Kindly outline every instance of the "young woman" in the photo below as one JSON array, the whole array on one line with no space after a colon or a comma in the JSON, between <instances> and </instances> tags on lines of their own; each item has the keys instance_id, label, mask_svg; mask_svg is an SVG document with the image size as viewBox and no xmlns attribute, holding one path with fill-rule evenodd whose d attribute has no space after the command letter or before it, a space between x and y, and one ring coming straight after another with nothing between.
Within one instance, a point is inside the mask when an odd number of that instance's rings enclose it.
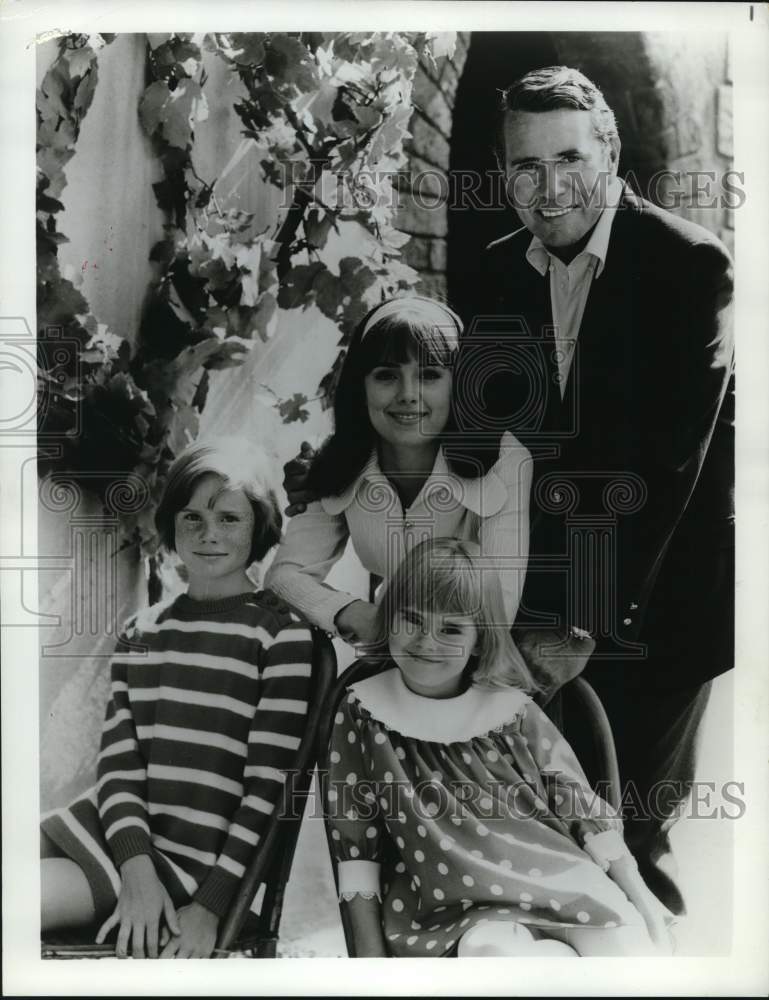
<instances>
[{"instance_id":1,"label":"young woman","mask_svg":"<svg viewBox=\"0 0 769 1000\"><path fill-rule=\"evenodd\" d=\"M376 642L371 651L384 660L382 672L352 685L337 714L331 740L327 801L342 898L348 902L358 956L525 955L637 955L669 952L668 914L645 885L622 837L622 823L606 802L593 793L567 742L529 696L532 679L513 654L509 631L496 625L502 604L499 583L471 542L438 538L415 547L391 579L378 609Z\"/></svg>"},{"instance_id":2,"label":"young woman","mask_svg":"<svg viewBox=\"0 0 769 1000\"><path fill-rule=\"evenodd\" d=\"M454 312L439 302L418 296L391 299L374 308L357 327L345 358L334 400L334 431L313 462L307 486L320 500L310 503L305 512L293 517L268 573L265 584L318 625L351 641L368 641L373 635L376 605L331 588L323 582L350 539L365 570L387 579L410 548L427 537L452 536L478 541L487 564L500 572L504 596L504 623L513 624L525 576L529 534L528 505L532 471L530 453L509 433L503 434L497 459L487 471L481 462L451 460L444 446L452 441L452 371L463 326Z\"/></svg>"}]
</instances>

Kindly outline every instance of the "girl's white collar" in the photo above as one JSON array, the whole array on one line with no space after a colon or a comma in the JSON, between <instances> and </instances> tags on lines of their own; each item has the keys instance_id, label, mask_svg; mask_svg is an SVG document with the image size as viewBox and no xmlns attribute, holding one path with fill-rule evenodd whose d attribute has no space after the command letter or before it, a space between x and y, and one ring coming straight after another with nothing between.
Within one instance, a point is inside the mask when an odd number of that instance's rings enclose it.
<instances>
[{"instance_id":1,"label":"girl's white collar","mask_svg":"<svg viewBox=\"0 0 769 1000\"><path fill-rule=\"evenodd\" d=\"M407 687L397 667L393 667L383 672L351 685L349 692L375 719L404 736L440 743L462 742L484 735L511 722L522 713L530 697L520 690L512 687L488 688L473 686L458 696L447 699L433 699L416 694Z\"/></svg>"}]
</instances>

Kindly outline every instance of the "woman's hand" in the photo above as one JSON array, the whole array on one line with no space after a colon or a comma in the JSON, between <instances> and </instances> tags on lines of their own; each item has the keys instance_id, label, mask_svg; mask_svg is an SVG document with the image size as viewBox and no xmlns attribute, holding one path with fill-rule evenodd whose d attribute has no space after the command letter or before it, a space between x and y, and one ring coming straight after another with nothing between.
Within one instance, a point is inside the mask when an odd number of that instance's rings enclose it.
<instances>
[{"instance_id":1,"label":"woman's hand","mask_svg":"<svg viewBox=\"0 0 769 1000\"><path fill-rule=\"evenodd\" d=\"M134 958L144 958L146 941L146 957L157 958L161 916L164 917L172 933L179 934L180 929L172 899L159 879L150 855L142 854L130 858L121 865L121 889L114 913L104 923L97 934L96 943L100 944L115 925L120 924L115 951L118 958L127 958L129 938L131 942L131 953Z\"/></svg>"},{"instance_id":2,"label":"woman's hand","mask_svg":"<svg viewBox=\"0 0 769 1000\"><path fill-rule=\"evenodd\" d=\"M347 641L353 643L370 643L376 638L376 621L377 609L373 604L360 600L356 600L344 607L335 617L335 624L341 636Z\"/></svg>"},{"instance_id":3,"label":"woman's hand","mask_svg":"<svg viewBox=\"0 0 769 1000\"><path fill-rule=\"evenodd\" d=\"M167 942L161 953L160 958L209 958L215 948L218 930L219 918L199 903L194 901L178 911L178 920L180 929Z\"/></svg>"}]
</instances>

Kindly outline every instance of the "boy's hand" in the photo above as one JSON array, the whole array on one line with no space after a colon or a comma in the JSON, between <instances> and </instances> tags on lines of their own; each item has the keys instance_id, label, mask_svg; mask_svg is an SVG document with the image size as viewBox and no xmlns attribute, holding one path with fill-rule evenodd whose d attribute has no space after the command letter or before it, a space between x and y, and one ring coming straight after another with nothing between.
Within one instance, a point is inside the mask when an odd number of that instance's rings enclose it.
<instances>
[{"instance_id":1,"label":"boy's hand","mask_svg":"<svg viewBox=\"0 0 769 1000\"><path fill-rule=\"evenodd\" d=\"M301 442L300 453L284 465L284 474L283 487L286 492L289 505L285 510L285 514L290 517L304 512L308 503L315 501L319 498L312 492L307 489L307 480L309 469L316 454L309 442Z\"/></svg>"},{"instance_id":2,"label":"boy's hand","mask_svg":"<svg viewBox=\"0 0 769 1000\"><path fill-rule=\"evenodd\" d=\"M160 958L209 958L215 948L219 921L218 917L199 903L194 901L178 910L178 917L180 932L174 934L165 945L161 953Z\"/></svg>"},{"instance_id":3,"label":"boy's hand","mask_svg":"<svg viewBox=\"0 0 769 1000\"><path fill-rule=\"evenodd\" d=\"M116 951L117 958L127 958L129 939L131 943L131 953L134 958L157 958L161 916L165 916L168 926L174 934L179 934L180 930L174 905L167 891L161 883L149 854L142 854L130 858L120 866L121 889L115 911L104 923L97 934L96 943L100 945L114 925L119 924Z\"/></svg>"}]
</instances>

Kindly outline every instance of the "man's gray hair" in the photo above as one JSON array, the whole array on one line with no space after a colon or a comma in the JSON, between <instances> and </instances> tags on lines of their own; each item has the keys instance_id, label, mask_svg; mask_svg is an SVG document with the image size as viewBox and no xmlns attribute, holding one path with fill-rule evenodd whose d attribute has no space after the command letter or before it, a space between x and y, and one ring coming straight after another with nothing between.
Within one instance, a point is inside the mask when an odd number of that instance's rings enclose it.
<instances>
[{"instance_id":1,"label":"man's gray hair","mask_svg":"<svg viewBox=\"0 0 769 1000\"><path fill-rule=\"evenodd\" d=\"M496 151L501 164L505 163L504 122L506 113L518 111L535 113L561 109L585 110L591 112L596 136L600 141L608 143L619 136L615 116L598 87L577 69L565 66L549 66L528 72L505 89L499 91L498 118L496 134Z\"/></svg>"}]
</instances>

